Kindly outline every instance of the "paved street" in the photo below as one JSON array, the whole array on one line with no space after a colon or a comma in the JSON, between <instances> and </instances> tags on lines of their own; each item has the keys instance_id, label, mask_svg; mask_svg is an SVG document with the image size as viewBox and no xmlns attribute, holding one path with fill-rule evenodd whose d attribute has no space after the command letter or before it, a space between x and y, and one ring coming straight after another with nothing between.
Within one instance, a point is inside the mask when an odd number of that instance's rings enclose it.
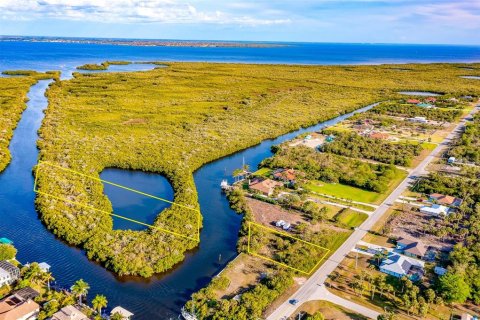
<instances>
[{"instance_id":1,"label":"paved street","mask_svg":"<svg viewBox=\"0 0 480 320\"><path fill-rule=\"evenodd\" d=\"M409 176L398 185L397 187L386 199L364 222L360 227L355 230L352 234L324 264L292 295L269 316L268 315L267 320L279 320L286 316L290 316L296 310L300 304L310 300L324 300L327 298L316 292L320 286L323 286L329 274L334 271L344 258L352 249L367 233L394 203L397 198L415 181L416 177L427 174L426 169L427 165L443 152L448 144L457 136L461 133L466 122L464 117L451 133L415 168L411 171ZM292 299L296 299L300 302L296 307L288 302ZM476 110L475 108L466 118L470 118Z\"/></svg>"}]
</instances>

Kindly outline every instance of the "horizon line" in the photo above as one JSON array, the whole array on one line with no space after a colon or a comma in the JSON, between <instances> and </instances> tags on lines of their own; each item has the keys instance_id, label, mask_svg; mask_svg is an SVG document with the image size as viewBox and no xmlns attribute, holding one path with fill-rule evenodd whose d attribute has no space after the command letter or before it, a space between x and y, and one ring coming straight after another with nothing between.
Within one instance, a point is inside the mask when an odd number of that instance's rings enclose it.
<instances>
[{"instance_id":1,"label":"horizon line","mask_svg":"<svg viewBox=\"0 0 480 320\"><path fill-rule=\"evenodd\" d=\"M245 43L252 43L259 44L263 43L276 44L342 44L381 45L412 45L435 46L463 46L480 47L480 44L446 43L418 43L396 42L344 42L342 41L338 42L324 41L301 41L269 40L241 40L229 39L231 40L223 39L182 39L160 38L144 38L128 37L124 38L110 37L80 36L63 36L41 35L2 35L0 37L0 41L5 41L4 37L19 38L41 38L64 39L76 39L105 40L120 41L118 40L129 41L139 40L146 41L169 41L176 42L174 41L199 42L206 42Z\"/></svg>"}]
</instances>

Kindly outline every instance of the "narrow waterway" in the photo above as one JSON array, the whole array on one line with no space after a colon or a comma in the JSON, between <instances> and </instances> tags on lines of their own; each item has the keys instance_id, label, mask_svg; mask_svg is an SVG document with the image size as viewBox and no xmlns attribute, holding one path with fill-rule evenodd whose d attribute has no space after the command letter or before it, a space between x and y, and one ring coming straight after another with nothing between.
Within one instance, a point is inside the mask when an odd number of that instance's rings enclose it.
<instances>
[{"instance_id":1,"label":"narrow waterway","mask_svg":"<svg viewBox=\"0 0 480 320\"><path fill-rule=\"evenodd\" d=\"M271 146L288 140L303 132L317 130L337 123L352 115L352 113L266 141L247 149L205 165L194 174L201 210L204 218L200 246L188 255L184 262L168 273L147 279L132 277L119 278L96 263L89 261L81 250L70 246L55 238L41 223L34 207L34 199L32 169L36 163L38 155L36 145L37 135L47 103L44 93L50 81L41 81L30 89L28 106L15 132L10 147L12 162L0 176L0 235L12 239L19 252L17 257L21 262L44 261L50 264L58 286L68 287L76 280L82 278L90 284L89 298L98 293L107 295L110 309L119 304L135 313L135 319L176 319L180 309L192 293L203 287L231 260L236 256L236 243L241 217L231 210L226 199L221 193L219 186L221 180L229 176L233 170L241 165L243 160L253 168L257 167L261 160L271 155ZM171 191L165 185L165 180L162 176L146 173L107 169L102 174L102 178L127 186L141 184L151 192L165 196ZM106 191L120 210L132 205L140 205L126 200L118 202L113 190ZM367 111L371 105L355 112ZM151 204L145 204L144 208L152 209ZM118 226L123 229L129 226ZM148 220L148 212L144 215Z\"/></svg>"}]
</instances>

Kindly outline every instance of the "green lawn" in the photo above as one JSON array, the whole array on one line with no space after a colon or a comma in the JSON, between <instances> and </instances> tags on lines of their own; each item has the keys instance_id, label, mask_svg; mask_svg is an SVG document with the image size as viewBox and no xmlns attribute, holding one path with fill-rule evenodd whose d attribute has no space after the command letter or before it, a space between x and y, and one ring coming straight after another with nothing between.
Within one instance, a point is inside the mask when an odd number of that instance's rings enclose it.
<instances>
[{"instance_id":1,"label":"green lawn","mask_svg":"<svg viewBox=\"0 0 480 320\"><path fill-rule=\"evenodd\" d=\"M325 194L344 199L362 202L369 203L373 203L377 201L381 194L375 192L369 191L354 187L338 183L334 184L330 183L326 183L319 181L311 181L311 183L307 184L306 187L308 190L323 194Z\"/></svg>"},{"instance_id":2,"label":"green lawn","mask_svg":"<svg viewBox=\"0 0 480 320\"><path fill-rule=\"evenodd\" d=\"M399 183L405 179L408 174L408 172L402 170L398 170L394 179L390 182L388 190L383 193L379 193L358 188L338 183L327 183L314 180L304 186L307 190L336 197L342 199L367 203L379 204L396 188Z\"/></svg>"},{"instance_id":3,"label":"green lawn","mask_svg":"<svg viewBox=\"0 0 480 320\"><path fill-rule=\"evenodd\" d=\"M368 215L364 213L358 212L348 209L344 210L343 210L337 214L334 218L335 221L343 225L353 228L360 226L368 217Z\"/></svg>"},{"instance_id":4,"label":"green lawn","mask_svg":"<svg viewBox=\"0 0 480 320\"><path fill-rule=\"evenodd\" d=\"M257 176L268 176L271 172L272 170L268 168L264 167L265 168L261 168L253 173L252 174L252 175Z\"/></svg>"}]
</instances>

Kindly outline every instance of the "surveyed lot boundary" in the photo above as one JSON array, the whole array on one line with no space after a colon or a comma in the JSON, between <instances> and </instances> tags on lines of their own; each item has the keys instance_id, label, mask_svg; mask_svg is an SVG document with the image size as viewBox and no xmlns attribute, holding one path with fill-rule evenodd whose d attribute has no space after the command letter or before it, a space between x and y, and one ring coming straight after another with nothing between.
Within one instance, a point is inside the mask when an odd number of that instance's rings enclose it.
<instances>
[{"instance_id":1,"label":"surveyed lot boundary","mask_svg":"<svg viewBox=\"0 0 480 320\"><path fill-rule=\"evenodd\" d=\"M276 264L287 268L301 273L307 275L311 275L327 256L331 250L327 248L318 245L301 239L293 236L289 234L282 232L276 230L254 222L248 222L248 235L247 252L252 255ZM251 244L252 228L259 228L272 234L287 238L292 239L299 242L306 246L309 246L325 251L317 263L309 270L303 270L296 268L284 263L280 262L261 254L259 254L251 250Z\"/></svg>"},{"instance_id":2,"label":"surveyed lot boundary","mask_svg":"<svg viewBox=\"0 0 480 320\"><path fill-rule=\"evenodd\" d=\"M89 209L108 214L112 216L138 224L159 230L166 232L175 236L180 237L199 242L200 240L200 227L201 215L200 210L196 209L165 199L122 185L95 177L70 169L45 161L40 161L36 168L33 192L40 194L62 201L80 206ZM44 192L37 189L37 181L42 168L48 167L78 175L123 189L135 193L164 202L186 209L191 210L196 217L197 232L194 236L188 235L173 231L150 224L110 212L93 207L87 204L81 203L67 199L67 198Z\"/></svg>"}]
</instances>

